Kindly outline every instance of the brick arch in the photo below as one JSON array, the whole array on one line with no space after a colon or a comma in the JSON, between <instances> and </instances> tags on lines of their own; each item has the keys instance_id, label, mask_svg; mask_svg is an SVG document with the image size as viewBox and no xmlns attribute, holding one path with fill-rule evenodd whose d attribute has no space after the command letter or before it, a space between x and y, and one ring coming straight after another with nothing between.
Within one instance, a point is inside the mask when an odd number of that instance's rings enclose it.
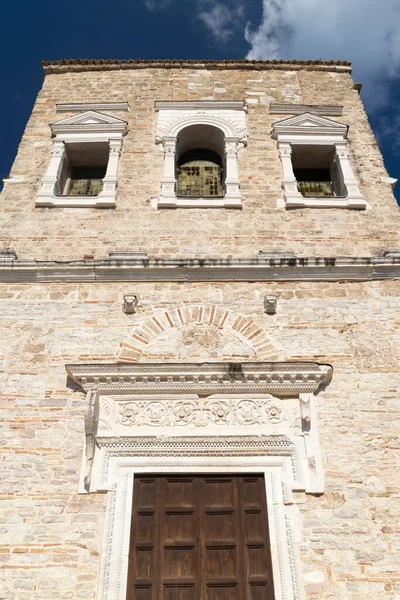
<instances>
[{"instance_id":1,"label":"brick arch","mask_svg":"<svg viewBox=\"0 0 400 600\"><path fill-rule=\"evenodd\" d=\"M254 352L254 357L265 360L278 360L278 351L271 342L269 337L265 330L250 317L240 314L218 306L189 305L163 311L158 311L150 318L130 332L128 338L121 345L117 355L118 360L122 362L138 362L149 343L156 337L173 328L182 328L189 325L211 325L223 331L229 332L250 347Z\"/></svg>"}]
</instances>

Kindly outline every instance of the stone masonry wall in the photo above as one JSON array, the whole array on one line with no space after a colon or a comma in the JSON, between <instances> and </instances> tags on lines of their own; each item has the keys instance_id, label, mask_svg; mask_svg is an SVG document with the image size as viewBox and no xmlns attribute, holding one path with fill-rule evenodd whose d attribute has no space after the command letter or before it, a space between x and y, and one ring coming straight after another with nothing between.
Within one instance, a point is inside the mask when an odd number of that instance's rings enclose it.
<instances>
[{"instance_id":1,"label":"stone masonry wall","mask_svg":"<svg viewBox=\"0 0 400 600\"><path fill-rule=\"evenodd\" d=\"M167 327L141 352L140 361L269 360L311 360L334 365L333 382L318 397L320 432L326 476L326 493L320 497L298 495L302 526L301 562L307 600L378 598L384 600L400 598L398 567L400 561L398 523L400 519L398 465L399 437L400 338L397 283L388 281L371 283L187 284L18 284L0 287L1 420L2 426L0 553L1 600L63 600L96 597L105 508L105 494L77 495L83 440L84 394L66 382L65 363L115 361L121 344L130 339L135 329L155 317L161 324L163 315L181 309L184 316L203 307L204 323L195 325L188 317L181 326ZM248 319L264 331L270 345L257 348L245 331ZM121 311L122 295L133 291L139 298L138 313L129 317ZM278 311L273 317L263 313L262 300L265 293L278 294ZM213 309L227 312L227 326L220 328L207 325ZM244 318L239 326L237 314Z\"/></svg>"},{"instance_id":2,"label":"stone masonry wall","mask_svg":"<svg viewBox=\"0 0 400 600\"><path fill-rule=\"evenodd\" d=\"M301 494L295 498L301 517L301 562L306 599L333 600L400 599L399 495L400 367L399 282L390 280L359 283L298 282L276 283L92 283L0 284L0 395L2 452L0 462L0 600L72 600L96 598L106 499L105 494L77 495L84 433L85 395L66 379L66 363L133 361L201 361L307 360L333 365L333 381L318 397L320 435L326 476L326 493L318 498ZM306 68L255 70L193 69L137 69L71 72L47 75L26 129L11 175L22 179L19 183L6 183L0 198L0 248L12 247L21 259L62 261L104 257L116 250L145 251L151 257L254 257L260 251L291 251L304 256L371 256L399 247L399 212L389 185L381 181L387 174L350 74ZM243 210L154 209L150 202L159 192L163 168L163 149L155 144L155 100L245 100L248 104L249 143L238 158ZM271 139L271 125L285 116L269 114L269 102L344 105L340 121L348 124L351 160L361 189L373 209L361 212L335 209L286 210L275 207L281 197L281 166L275 141ZM128 121L129 131L123 142L116 210L34 208L35 197L50 159L51 139L49 123L70 115L55 113L55 103L128 101L130 112L110 113ZM155 318L161 323L159 335L144 342L132 337L139 327ZM136 315L126 316L121 309L123 294L135 293L140 301ZM278 295L278 312L272 317L263 312L264 294ZM171 326L165 313L172 319L180 308L185 322ZM192 317L202 309L204 317L197 325Z\"/></svg>"},{"instance_id":3,"label":"stone masonry wall","mask_svg":"<svg viewBox=\"0 0 400 600\"><path fill-rule=\"evenodd\" d=\"M39 260L73 260L85 256L106 257L110 251L126 248L145 251L151 256L253 256L260 250L284 250L303 255L333 256L344 255L370 256L399 246L398 209L389 184L381 182L387 176L380 153L370 128L359 96L348 73L301 68L284 70L194 69L160 68L71 72L47 75L24 134L11 175L22 178L21 183L7 183L1 196L0 247L12 247L20 258L35 258ZM244 209L188 210L155 209L150 201L158 196L163 170L163 149L155 141L156 114L154 100L242 100L248 103L249 144L239 155L238 163ZM277 200L284 198L281 186L282 171L276 141L271 139L271 125L286 115L269 114L269 102L344 105L343 115L336 119L349 125L349 145L353 168L372 210L358 212L338 209L294 210L276 209ZM128 121L129 131L124 140L118 178L117 209L108 209L34 208L35 197L50 159L51 140L50 123L71 115L55 113L56 103L128 101L131 111L110 113Z\"/></svg>"}]
</instances>

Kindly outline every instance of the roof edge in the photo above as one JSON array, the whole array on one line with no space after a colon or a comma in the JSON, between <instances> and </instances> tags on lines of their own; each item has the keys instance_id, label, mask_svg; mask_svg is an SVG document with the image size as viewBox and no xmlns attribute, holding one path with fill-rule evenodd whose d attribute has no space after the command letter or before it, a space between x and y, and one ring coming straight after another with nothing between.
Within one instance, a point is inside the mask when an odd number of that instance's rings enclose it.
<instances>
[{"instance_id":1,"label":"roof edge","mask_svg":"<svg viewBox=\"0 0 400 600\"><path fill-rule=\"evenodd\" d=\"M101 71L131 69L160 68L168 68L185 69L189 68L227 70L232 69L255 70L319 70L352 73L351 63L347 61L301 60L252 60L240 59L218 60L195 60L171 59L165 60L141 59L62 59L53 61L44 60L42 64L45 74L86 71Z\"/></svg>"}]
</instances>

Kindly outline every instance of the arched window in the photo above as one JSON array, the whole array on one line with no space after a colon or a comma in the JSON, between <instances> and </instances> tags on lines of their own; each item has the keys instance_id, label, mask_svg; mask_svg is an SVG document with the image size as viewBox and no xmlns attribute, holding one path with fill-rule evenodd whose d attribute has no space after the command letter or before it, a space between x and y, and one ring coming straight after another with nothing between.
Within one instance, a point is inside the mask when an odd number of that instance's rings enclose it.
<instances>
[{"instance_id":1,"label":"arched window","mask_svg":"<svg viewBox=\"0 0 400 600\"><path fill-rule=\"evenodd\" d=\"M157 208L242 208L237 160L240 149L245 146L247 140L245 110L244 102L186 101L156 101L158 116L156 134L156 143L162 143L164 151L164 166L160 194L157 200Z\"/></svg>"},{"instance_id":2,"label":"arched window","mask_svg":"<svg viewBox=\"0 0 400 600\"><path fill-rule=\"evenodd\" d=\"M222 132L218 128L206 125L194 125L184 128L179 134L177 140L176 191L176 195L180 197L205 198L224 196L224 166L222 157L224 150L224 141Z\"/></svg>"}]
</instances>

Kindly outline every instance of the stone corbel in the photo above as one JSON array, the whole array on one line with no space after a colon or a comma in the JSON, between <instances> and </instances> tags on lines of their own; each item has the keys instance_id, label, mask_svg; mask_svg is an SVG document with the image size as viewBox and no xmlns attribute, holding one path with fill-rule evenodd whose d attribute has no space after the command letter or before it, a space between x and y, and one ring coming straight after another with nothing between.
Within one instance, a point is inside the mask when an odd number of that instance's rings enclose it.
<instances>
[{"instance_id":1,"label":"stone corbel","mask_svg":"<svg viewBox=\"0 0 400 600\"><path fill-rule=\"evenodd\" d=\"M304 434L309 434L311 427L311 398L312 394L299 394L300 402L300 413L302 424L302 430Z\"/></svg>"},{"instance_id":2,"label":"stone corbel","mask_svg":"<svg viewBox=\"0 0 400 600\"><path fill-rule=\"evenodd\" d=\"M85 426L85 458L84 483L85 491L89 492L90 488L92 471L95 453L95 438L97 431L97 426L99 411L99 393L97 388L92 388L87 392L86 399L86 406L84 418Z\"/></svg>"},{"instance_id":3,"label":"stone corbel","mask_svg":"<svg viewBox=\"0 0 400 600\"><path fill-rule=\"evenodd\" d=\"M300 405L300 412L302 424L302 430L304 434L304 440L306 455L306 462L304 471L306 475L306 492L313 494L322 494L324 491L324 476L318 428L317 414L315 402L316 398L313 393L299 393Z\"/></svg>"}]
</instances>

